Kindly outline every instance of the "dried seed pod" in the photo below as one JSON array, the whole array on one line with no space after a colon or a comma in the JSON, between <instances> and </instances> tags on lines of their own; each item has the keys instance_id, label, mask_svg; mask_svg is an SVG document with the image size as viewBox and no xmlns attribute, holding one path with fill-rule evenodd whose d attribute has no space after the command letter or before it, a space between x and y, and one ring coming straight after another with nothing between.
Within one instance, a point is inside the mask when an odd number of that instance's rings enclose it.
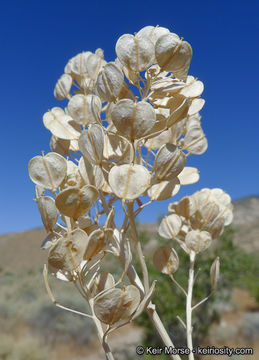
<instances>
[{"instance_id":1,"label":"dried seed pod","mask_svg":"<svg viewBox=\"0 0 259 360\"><path fill-rule=\"evenodd\" d=\"M219 257L217 257L212 264L210 269L211 287L211 291L213 292L216 288L217 283L219 278L220 268L220 266Z\"/></svg>"},{"instance_id":2,"label":"dried seed pod","mask_svg":"<svg viewBox=\"0 0 259 360\"><path fill-rule=\"evenodd\" d=\"M81 216L85 214L92 206L98 197L98 191L95 187L90 185L87 185L80 189L76 187L71 187L65 190L61 191L58 195L56 199L56 205L60 212L64 215L72 218L76 220Z\"/></svg>"},{"instance_id":3,"label":"dried seed pod","mask_svg":"<svg viewBox=\"0 0 259 360\"><path fill-rule=\"evenodd\" d=\"M201 218L201 221L202 225L206 226L206 225L211 223L216 219L219 214L220 210L218 205L214 202L213 201L209 201L206 203L197 210L197 212Z\"/></svg>"},{"instance_id":4,"label":"dried seed pod","mask_svg":"<svg viewBox=\"0 0 259 360\"><path fill-rule=\"evenodd\" d=\"M150 174L144 166L135 164L123 164L125 165L115 166L110 170L109 177L109 184L116 196L122 199L128 200L132 200L142 195L146 191L150 184Z\"/></svg>"},{"instance_id":5,"label":"dried seed pod","mask_svg":"<svg viewBox=\"0 0 259 360\"><path fill-rule=\"evenodd\" d=\"M200 98L196 98L198 99L193 99L189 107L188 112L188 116L192 116L198 113L203 107L205 103L205 100Z\"/></svg>"},{"instance_id":6,"label":"dried seed pod","mask_svg":"<svg viewBox=\"0 0 259 360\"><path fill-rule=\"evenodd\" d=\"M166 143L169 143L172 137L171 129L167 129L169 130L165 130L160 134L147 140L145 144L145 146L149 149L158 149L163 145ZM155 132L154 129L151 131Z\"/></svg>"},{"instance_id":7,"label":"dried seed pod","mask_svg":"<svg viewBox=\"0 0 259 360\"><path fill-rule=\"evenodd\" d=\"M52 132L53 135L59 138L67 140L71 140L76 139L80 136L80 132L77 130L75 128L71 122L73 122L73 120L69 115L65 114L63 110L61 108L55 107L51 110L44 114L43 118L43 122L45 127Z\"/></svg>"},{"instance_id":8,"label":"dried seed pod","mask_svg":"<svg viewBox=\"0 0 259 360\"><path fill-rule=\"evenodd\" d=\"M55 205L55 203L54 199L48 196L40 196L37 200L37 204L40 212L42 221L47 232L47 233L52 232L53 229L57 221L58 217L58 211Z\"/></svg>"},{"instance_id":9,"label":"dried seed pod","mask_svg":"<svg viewBox=\"0 0 259 360\"><path fill-rule=\"evenodd\" d=\"M93 257L106 248L113 235L113 230L111 229L97 229L90 234L88 244L86 250L85 248L84 258L85 260L90 261L92 257Z\"/></svg>"},{"instance_id":10,"label":"dried seed pod","mask_svg":"<svg viewBox=\"0 0 259 360\"><path fill-rule=\"evenodd\" d=\"M149 133L155 124L156 120L156 115L154 110L152 106L147 102L143 101L136 103L129 99L124 99L117 102L111 111L111 115L112 121L118 131L124 136L131 140L137 139L142 137Z\"/></svg>"},{"instance_id":11,"label":"dried seed pod","mask_svg":"<svg viewBox=\"0 0 259 360\"><path fill-rule=\"evenodd\" d=\"M52 135L50 139L50 141L49 145L52 152L55 152L63 156L67 155L69 151L70 141L70 140L59 139L53 135Z\"/></svg>"},{"instance_id":12,"label":"dried seed pod","mask_svg":"<svg viewBox=\"0 0 259 360\"><path fill-rule=\"evenodd\" d=\"M192 98L199 97L202 93L204 89L204 86L202 82L196 79L192 76L188 76L187 78L186 85L179 91L179 95L181 95L185 97Z\"/></svg>"},{"instance_id":13,"label":"dried seed pod","mask_svg":"<svg viewBox=\"0 0 259 360\"><path fill-rule=\"evenodd\" d=\"M87 131L82 132L82 133L78 141L79 147L80 150L85 157L93 164L97 165L101 164L103 156L104 140L104 135L103 130L101 126L97 124L91 124L88 129Z\"/></svg>"},{"instance_id":14,"label":"dried seed pod","mask_svg":"<svg viewBox=\"0 0 259 360\"><path fill-rule=\"evenodd\" d=\"M84 185L83 182L83 180L79 172L79 169L77 165L71 161L68 160L67 163L67 175L65 181L62 185L62 187L63 189L68 187L79 187Z\"/></svg>"},{"instance_id":15,"label":"dried seed pod","mask_svg":"<svg viewBox=\"0 0 259 360\"><path fill-rule=\"evenodd\" d=\"M103 272L97 276L89 289L90 296L93 297L104 290L107 290L113 288L115 285L115 281L113 276L112 275L112 274L105 272Z\"/></svg>"},{"instance_id":16,"label":"dried seed pod","mask_svg":"<svg viewBox=\"0 0 259 360\"><path fill-rule=\"evenodd\" d=\"M171 127L175 124L176 124L182 120L186 117L189 110L190 102L188 99L176 98L171 97L168 101L166 106L170 108L170 115L167 120L167 128Z\"/></svg>"},{"instance_id":17,"label":"dried seed pod","mask_svg":"<svg viewBox=\"0 0 259 360\"><path fill-rule=\"evenodd\" d=\"M170 210L174 210L174 212L181 216L185 217L188 220L193 213L194 208L192 199L190 198L192 197L183 197L179 202L170 204L169 213L170 211Z\"/></svg>"},{"instance_id":18,"label":"dried seed pod","mask_svg":"<svg viewBox=\"0 0 259 360\"><path fill-rule=\"evenodd\" d=\"M162 36L157 40L155 47L155 52L157 61L159 66L164 70L169 72L173 72L174 76L181 80L186 80L192 56L192 49L190 44L186 41L180 40L179 36L173 33L169 33Z\"/></svg>"},{"instance_id":19,"label":"dried seed pod","mask_svg":"<svg viewBox=\"0 0 259 360\"><path fill-rule=\"evenodd\" d=\"M121 91L124 81L124 75L122 71L115 63L111 62L106 64L101 72L99 73L96 84L96 89L98 94L103 101L113 102L119 95Z\"/></svg>"},{"instance_id":20,"label":"dried seed pod","mask_svg":"<svg viewBox=\"0 0 259 360\"><path fill-rule=\"evenodd\" d=\"M168 199L176 195L180 189L180 183L178 178L177 177L170 181L162 181L158 183L151 186L148 190L148 194L151 199L152 200L156 200L160 201Z\"/></svg>"},{"instance_id":21,"label":"dried seed pod","mask_svg":"<svg viewBox=\"0 0 259 360\"><path fill-rule=\"evenodd\" d=\"M86 66L87 71L88 75L93 81L95 83L99 73L105 65L106 63L102 56L100 58L100 53L99 51L99 55L97 51L97 54L95 54L91 53L87 59Z\"/></svg>"},{"instance_id":22,"label":"dried seed pod","mask_svg":"<svg viewBox=\"0 0 259 360\"><path fill-rule=\"evenodd\" d=\"M103 156L105 160L110 161L116 161L116 163L130 163L133 161L134 153L131 143L125 138L117 134L109 133L107 133L104 137L104 143Z\"/></svg>"},{"instance_id":23,"label":"dried seed pod","mask_svg":"<svg viewBox=\"0 0 259 360\"><path fill-rule=\"evenodd\" d=\"M136 37L130 34L123 34L118 40L116 44L116 48L115 48L117 56L122 65L131 70L136 72L140 72L145 70L154 63L155 59L154 58L154 46L152 42L148 38L140 37Z\"/></svg>"},{"instance_id":24,"label":"dried seed pod","mask_svg":"<svg viewBox=\"0 0 259 360\"><path fill-rule=\"evenodd\" d=\"M82 77L88 75L87 66L88 57L92 54L90 51L86 51L88 52L83 52L70 59L65 68L65 73L70 74L74 74Z\"/></svg>"},{"instance_id":25,"label":"dried seed pod","mask_svg":"<svg viewBox=\"0 0 259 360\"><path fill-rule=\"evenodd\" d=\"M211 235L212 239L219 237L223 232L224 230L225 221L224 217L220 217L207 226L207 230Z\"/></svg>"},{"instance_id":26,"label":"dried seed pod","mask_svg":"<svg viewBox=\"0 0 259 360\"><path fill-rule=\"evenodd\" d=\"M211 234L206 231L194 230L190 230L192 231L188 232L185 238L185 242L187 247L191 250L195 251L197 254L201 252L206 250L211 244L212 239L211 238Z\"/></svg>"},{"instance_id":27,"label":"dried seed pod","mask_svg":"<svg viewBox=\"0 0 259 360\"><path fill-rule=\"evenodd\" d=\"M192 49L189 43L181 40L177 35L173 33L169 33L162 36L158 39L155 45L155 55L159 66L164 70L169 72L173 72L173 75L179 79L186 81L192 55Z\"/></svg>"},{"instance_id":28,"label":"dried seed pod","mask_svg":"<svg viewBox=\"0 0 259 360\"><path fill-rule=\"evenodd\" d=\"M111 326L128 321L134 312L137 308L140 302L140 294L138 289L133 285L129 285L122 289L115 288L108 290L101 295L96 298L94 302L94 310L95 314L100 321Z\"/></svg>"},{"instance_id":29,"label":"dried seed pod","mask_svg":"<svg viewBox=\"0 0 259 360\"><path fill-rule=\"evenodd\" d=\"M54 95L58 100L62 100L66 98L69 98L70 94L70 90L72 86L72 81L73 83L72 77L68 74L63 74L59 79L56 84L54 91Z\"/></svg>"},{"instance_id":30,"label":"dried seed pod","mask_svg":"<svg viewBox=\"0 0 259 360\"><path fill-rule=\"evenodd\" d=\"M162 146L157 153L155 159L153 168L153 172L157 180L171 180L177 176L183 169L185 165L186 159L185 154L180 150L175 145L167 143Z\"/></svg>"},{"instance_id":31,"label":"dried seed pod","mask_svg":"<svg viewBox=\"0 0 259 360\"><path fill-rule=\"evenodd\" d=\"M91 94L85 95L81 94L77 94L70 99L67 109L69 114L76 122L84 126L88 125L92 123L100 122L100 116L102 105L100 98L98 96Z\"/></svg>"},{"instance_id":32,"label":"dried seed pod","mask_svg":"<svg viewBox=\"0 0 259 360\"><path fill-rule=\"evenodd\" d=\"M189 130L188 129L186 134L182 143L182 148L193 154L197 154L199 155L203 153L207 150L208 144L206 137L203 131L199 125L194 126L196 127L192 126Z\"/></svg>"},{"instance_id":33,"label":"dried seed pod","mask_svg":"<svg viewBox=\"0 0 259 360\"><path fill-rule=\"evenodd\" d=\"M178 176L178 178L180 182L181 185L187 185L191 184L196 183L199 179L200 178L198 169L193 167L184 167L184 168L180 173Z\"/></svg>"},{"instance_id":34,"label":"dried seed pod","mask_svg":"<svg viewBox=\"0 0 259 360\"><path fill-rule=\"evenodd\" d=\"M37 156L33 158L29 161L28 168L29 175L31 179L34 183L43 187L50 190L55 189L61 184L66 176L67 164L66 160L60 155L53 152L51 152L46 155L42 156Z\"/></svg>"},{"instance_id":35,"label":"dried seed pod","mask_svg":"<svg viewBox=\"0 0 259 360\"><path fill-rule=\"evenodd\" d=\"M81 229L77 229L72 232L68 233L58 240L56 244L51 248L48 258L48 263L53 269L57 271L59 270L66 271L70 272L77 269L82 261L86 245L87 247L88 238L87 234Z\"/></svg>"},{"instance_id":36,"label":"dried seed pod","mask_svg":"<svg viewBox=\"0 0 259 360\"><path fill-rule=\"evenodd\" d=\"M181 218L177 215L175 214L171 214L171 215L164 217L159 227L158 232L160 236L167 239L171 239L177 236L181 228L182 224Z\"/></svg>"},{"instance_id":37,"label":"dried seed pod","mask_svg":"<svg viewBox=\"0 0 259 360\"><path fill-rule=\"evenodd\" d=\"M170 32L167 28L156 26L157 27L151 26L146 26L136 33L138 34L134 35L138 38L148 38L155 46L156 41L163 35L170 33Z\"/></svg>"},{"instance_id":38,"label":"dried seed pod","mask_svg":"<svg viewBox=\"0 0 259 360\"><path fill-rule=\"evenodd\" d=\"M171 275L176 272L179 266L179 259L177 253L173 248L169 246L165 246L156 250L153 257L153 262L155 266L158 270L164 274Z\"/></svg>"},{"instance_id":39,"label":"dried seed pod","mask_svg":"<svg viewBox=\"0 0 259 360\"><path fill-rule=\"evenodd\" d=\"M92 164L85 157L81 157L81 158L78 165L80 174L82 177L86 185L92 185L96 187L98 189L102 188L105 182L104 174L103 173L102 168L97 165L96 166L92 166Z\"/></svg>"}]
</instances>

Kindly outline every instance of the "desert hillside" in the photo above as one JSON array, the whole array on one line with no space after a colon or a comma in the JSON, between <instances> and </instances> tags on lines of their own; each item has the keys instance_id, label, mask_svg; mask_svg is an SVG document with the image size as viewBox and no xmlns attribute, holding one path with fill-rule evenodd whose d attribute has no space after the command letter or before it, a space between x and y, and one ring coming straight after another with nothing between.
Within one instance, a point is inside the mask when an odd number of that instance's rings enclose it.
<instances>
[{"instance_id":1,"label":"desert hillside","mask_svg":"<svg viewBox=\"0 0 259 360\"><path fill-rule=\"evenodd\" d=\"M46 293L42 279L42 266L46 259L47 251L40 250L40 246L46 235L44 228L39 228L24 232L0 235L0 327L3 331L0 335L0 360L60 360L82 360L86 358L92 360L101 360L103 356L95 340L93 328L91 322L56 308L50 301ZM212 328L212 340L208 339L208 344L222 346L229 340L229 345L239 341L243 344L253 346L258 352L259 344L259 306L249 293L236 288L232 297L232 307L222 317L221 323ZM234 213L235 243L247 252L252 253L259 252L259 197L255 196L234 201ZM117 349L117 358L121 360L135 359L135 346L141 343L142 329L130 326L120 332L120 347L115 334L111 344ZM64 304L82 311L86 311L84 301L79 297L71 295L71 284L65 284L55 281L51 281L58 300ZM150 240L154 239L158 224L140 224L140 229L148 233ZM258 359L256 355L248 358L252 360Z\"/></svg>"}]
</instances>

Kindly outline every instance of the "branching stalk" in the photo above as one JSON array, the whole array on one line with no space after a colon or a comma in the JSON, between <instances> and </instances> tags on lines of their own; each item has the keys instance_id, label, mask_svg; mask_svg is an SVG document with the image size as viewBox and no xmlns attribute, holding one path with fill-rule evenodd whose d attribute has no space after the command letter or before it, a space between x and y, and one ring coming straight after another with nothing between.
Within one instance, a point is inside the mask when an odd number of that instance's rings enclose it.
<instances>
[{"instance_id":1,"label":"branching stalk","mask_svg":"<svg viewBox=\"0 0 259 360\"><path fill-rule=\"evenodd\" d=\"M190 350L190 354L188 355L188 359L190 360L194 360L194 356L192 350L193 350L192 333L192 296L193 292L194 276L194 269L195 257L196 255L194 251L191 251L190 256L190 264L189 271L188 288L186 304L186 328L187 342L187 346Z\"/></svg>"}]
</instances>

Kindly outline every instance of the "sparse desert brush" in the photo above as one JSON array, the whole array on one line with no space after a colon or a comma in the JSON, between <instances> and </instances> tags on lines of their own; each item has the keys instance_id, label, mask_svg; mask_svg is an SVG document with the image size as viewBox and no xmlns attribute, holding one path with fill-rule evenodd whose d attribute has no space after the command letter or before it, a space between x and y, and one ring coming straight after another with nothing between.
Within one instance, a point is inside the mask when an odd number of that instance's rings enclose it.
<instances>
[{"instance_id":1,"label":"sparse desert brush","mask_svg":"<svg viewBox=\"0 0 259 360\"><path fill-rule=\"evenodd\" d=\"M192 53L191 45L166 28L147 26L134 35L126 34L120 37L116 44L117 57L114 62L106 62L102 50L83 52L70 59L54 90L55 97L60 100L68 99L65 109L56 106L43 115L44 126L52 133L50 144L51 152L32 158L28 166L30 178L36 185L36 201L48 235L42 246L49 251L48 262L44 267L44 279L49 296L55 305L93 320L107 359L114 359L107 339L110 333L132 321L145 310L154 327L169 350L170 358L177 360L181 357L168 334L152 300L156 282L151 283L135 221L138 214L152 202L170 199L184 186L197 182L199 178L198 169L186 165L192 155L201 155L207 150L207 140L201 126L201 117L199 113L205 102L201 97L204 83L188 74ZM195 280L198 275L195 265L200 253L206 251L232 220L232 207L230 197L220 189L204 189L169 205L169 214L163 218L159 227L159 235L172 241L170 246L160 247L155 251L153 259L155 267L164 274L182 291L186 299L186 319L178 317L180 326L186 329L187 347L185 352L190 360L194 358L192 340L192 312L210 297L216 288L219 272L219 257L213 261L210 268L211 290L205 298L193 305L192 297ZM48 281L49 272L61 281L74 283L75 288L88 304L89 313L82 312L57 302ZM188 286L184 289L173 276L182 262L173 246L173 241L177 242L183 252L189 256L190 261ZM115 257L121 263L121 273L118 279L102 269L108 255ZM125 216L121 227L115 224L115 206ZM134 246L141 269L140 273L136 272L131 250ZM139 348L139 355L143 354L144 349Z\"/></svg>"}]
</instances>

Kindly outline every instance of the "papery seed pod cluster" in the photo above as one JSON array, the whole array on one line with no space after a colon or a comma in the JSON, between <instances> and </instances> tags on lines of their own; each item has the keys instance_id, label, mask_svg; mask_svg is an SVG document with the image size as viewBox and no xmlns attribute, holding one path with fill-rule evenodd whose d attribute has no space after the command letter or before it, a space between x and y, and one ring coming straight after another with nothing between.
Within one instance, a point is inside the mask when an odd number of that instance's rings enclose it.
<instances>
[{"instance_id":1,"label":"papery seed pod cluster","mask_svg":"<svg viewBox=\"0 0 259 360\"><path fill-rule=\"evenodd\" d=\"M214 189L204 189L193 194L193 195L184 197L178 202L170 203L168 207L169 213L162 221L159 227L159 235L168 239L176 239L185 251L189 253L192 249L195 253L199 253L207 249L211 244L213 240L222 234L224 227L230 224L233 218L233 208L230 197L221 189L216 188Z\"/></svg>"},{"instance_id":2,"label":"papery seed pod cluster","mask_svg":"<svg viewBox=\"0 0 259 360\"><path fill-rule=\"evenodd\" d=\"M36 201L48 236L41 247L48 250L48 268L59 279L80 283L82 292L91 305L95 317L110 328L114 328L129 321L142 312L149 303L154 289L154 283L150 288L141 286L124 284L123 280L132 261L131 244L126 236L126 229L116 228L113 204L120 200L126 217L131 215L126 209L134 206L135 199L139 207L138 212L142 209L140 197L147 196L152 201L170 199L179 191L181 186L199 181L199 171L189 165L190 154L199 155L204 153L208 146L206 137L202 129L200 112L205 102L201 97L204 88L202 82L188 73L192 56L192 49L190 44L168 29L161 27L146 26L135 34L124 34L118 40L115 47L117 58L111 62L106 61L102 50L81 52L69 60L55 86L54 94L57 99L65 101L62 107L54 107L43 114L43 125L51 132L50 146L51 152L32 158L28 166L29 176L36 186ZM169 205L169 215L162 220L158 234L168 239L176 239L185 251L198 253L206 249L214 238L219 236L232 219L232 209L229 196L219 189L203 190ZM154 263L160 272L171 275L178 269L179 261L176 251L171 246L158 249L154 256ZM111 254L122 262L121 279L116 283L112 275L101 269L106 254ZM212 268L212 287L216 285L218 262ZM104 214L106 220L100 220Z\"/></svg>"}]
</instances>

